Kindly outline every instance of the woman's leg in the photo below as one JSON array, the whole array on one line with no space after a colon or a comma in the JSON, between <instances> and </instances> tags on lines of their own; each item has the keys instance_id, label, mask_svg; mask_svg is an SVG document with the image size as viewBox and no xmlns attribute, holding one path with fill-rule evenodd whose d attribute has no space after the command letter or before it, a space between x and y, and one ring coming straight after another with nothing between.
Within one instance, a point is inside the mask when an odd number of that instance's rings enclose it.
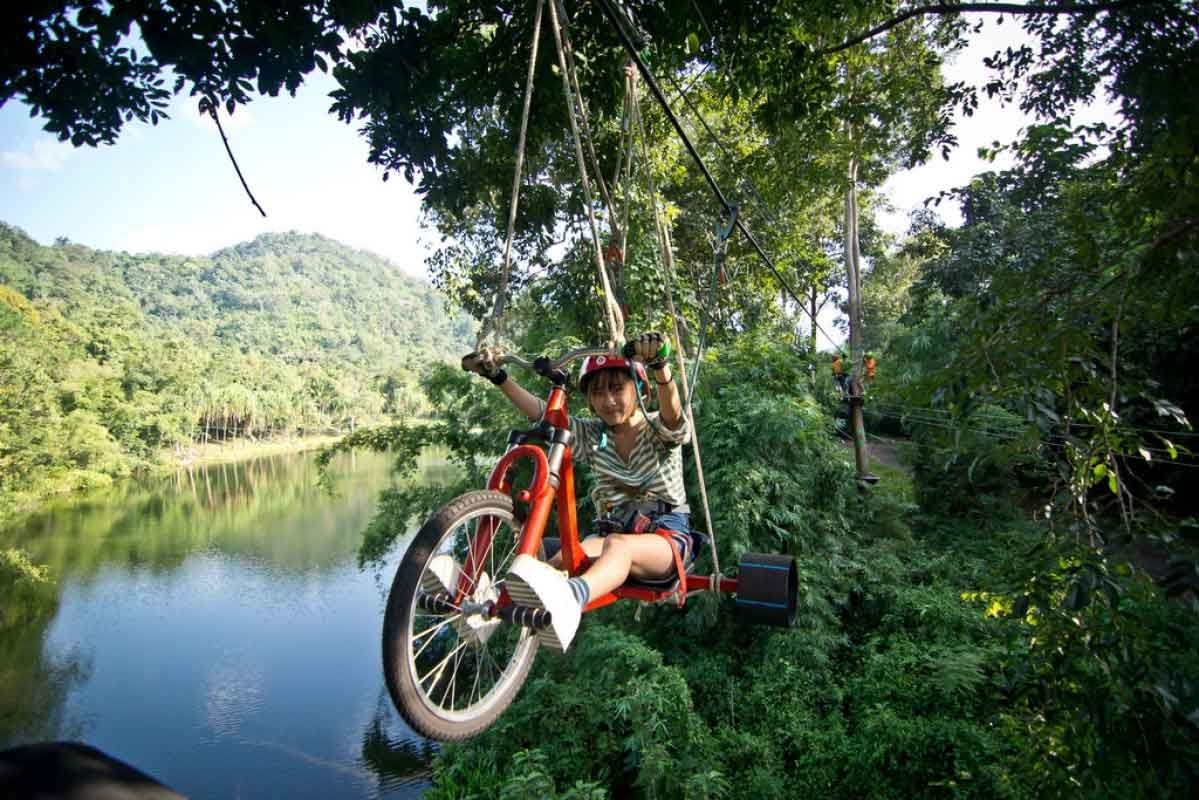
<instances>
[{"instance_id":1,"label":"woman's leg","mask_svg":"<svg viewBox=\"0 0 1199 800\"><path fill-rule=\"evenodd\" d=\"M601 549L595 560L582 577L586 582L592 598L608 593L624 584L630 575L636 578L659 578L671 572L675 567L673 548L667 539L654 534L611 534L601 540ZM583 542L585 551L592 556L590 544L596 540L590 539Z\"/></svg>"}]
</instances>

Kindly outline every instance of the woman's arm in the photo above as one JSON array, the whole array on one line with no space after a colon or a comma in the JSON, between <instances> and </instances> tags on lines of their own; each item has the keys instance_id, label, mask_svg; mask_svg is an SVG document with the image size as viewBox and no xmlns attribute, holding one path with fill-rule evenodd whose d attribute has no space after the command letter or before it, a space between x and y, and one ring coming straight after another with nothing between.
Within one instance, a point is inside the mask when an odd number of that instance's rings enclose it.
<instances>
[{"instance_id":1,"label":"woman's arm","mask_svg":"<svg viewBox=\"0 0 1199 800\"><path fill-rule=\"evenodd\" d=\"M657 395L661 421L668 429L677 430L683 422L683 414L681 401L678 389L672 377L669 364L664 364L650 373L657 386Z\"/></svg>"},{"instance_id":2,"label":"woman's arm","mask_svg":"<svg viewBox=\"0 0 1199 800\"><path fill-rule=\"evenodd\" d=\"M543 413L543 401L522 387L510 377L499 384L499 388L518 410L522 412L530 421L537 421Z\"/></svg>"},{"instance_id":3,"label":"woman's arm","mask_svg":"<svg viewBox=\"0 0 1199 800\"><path fill-rule=\"evenodd\" d=\"M500 388L509 401L531 421L537 421L543 413L543 404L539 399L515 382L501 366L503 353L497 348L484 348L478 351L470 353L462 358L463 368L476 373Z\"/></svg>"}]
</instances>

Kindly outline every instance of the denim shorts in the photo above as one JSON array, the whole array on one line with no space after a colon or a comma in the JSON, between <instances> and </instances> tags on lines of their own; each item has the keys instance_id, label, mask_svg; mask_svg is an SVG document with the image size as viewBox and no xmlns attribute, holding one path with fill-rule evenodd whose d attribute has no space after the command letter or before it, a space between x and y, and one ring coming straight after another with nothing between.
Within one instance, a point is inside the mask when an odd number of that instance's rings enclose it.
<instances>
[{"instance_id":1,"label":"denim shorts","mask_svg":"<svg viewBox=\"0 0 1199 800\"><path fill-rule=\"evenodd\" d=\"M666 529L671 531L671 539L675 542L684 565L689 565L695 556L693 538L690 532L690 514L678 512L668 512L659 514L650 515L653 524L651 530Z\"/></svg>"}]
</instances>

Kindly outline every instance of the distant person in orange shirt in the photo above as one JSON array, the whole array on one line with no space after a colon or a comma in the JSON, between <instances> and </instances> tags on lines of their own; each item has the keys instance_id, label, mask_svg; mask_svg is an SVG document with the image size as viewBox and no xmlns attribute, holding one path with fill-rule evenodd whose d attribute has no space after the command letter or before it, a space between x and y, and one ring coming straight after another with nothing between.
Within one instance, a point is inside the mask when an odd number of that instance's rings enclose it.
<instances>
[{"instance_id":1,"label":"distant person in orange shirt","mask_svg":"<svg viewBox=\"0 0 1199 800\"><path fill-rule=\"evenodd\" d=\"M842 354L833 352L831 366L832 375L839 394L843 395L847 393L846 379Z\"/></svg>"}]
</instances>

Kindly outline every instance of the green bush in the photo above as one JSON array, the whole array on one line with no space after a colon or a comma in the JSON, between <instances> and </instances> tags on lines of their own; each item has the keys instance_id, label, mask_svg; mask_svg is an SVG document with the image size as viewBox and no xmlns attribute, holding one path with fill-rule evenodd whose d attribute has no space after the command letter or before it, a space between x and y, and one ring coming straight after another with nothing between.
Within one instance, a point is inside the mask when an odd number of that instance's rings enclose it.
<instances>
[{"instance_id":1,"label":"green bush","mask_svg":"<svg viewBox=\"0 0 1199 800\"><path fill-rule=\"evenodd\" d=\"M1040 437L1037 430L1012 413L998 406L982 405L963 415L945 414L943 419L912 423L912 436L915 446L913 460L917 500L923 510L951 518L989 516L997 512L1010 511L1024 496L1023 484L1031 477L1044 469Z\"/></svg>"}]
</instances>

